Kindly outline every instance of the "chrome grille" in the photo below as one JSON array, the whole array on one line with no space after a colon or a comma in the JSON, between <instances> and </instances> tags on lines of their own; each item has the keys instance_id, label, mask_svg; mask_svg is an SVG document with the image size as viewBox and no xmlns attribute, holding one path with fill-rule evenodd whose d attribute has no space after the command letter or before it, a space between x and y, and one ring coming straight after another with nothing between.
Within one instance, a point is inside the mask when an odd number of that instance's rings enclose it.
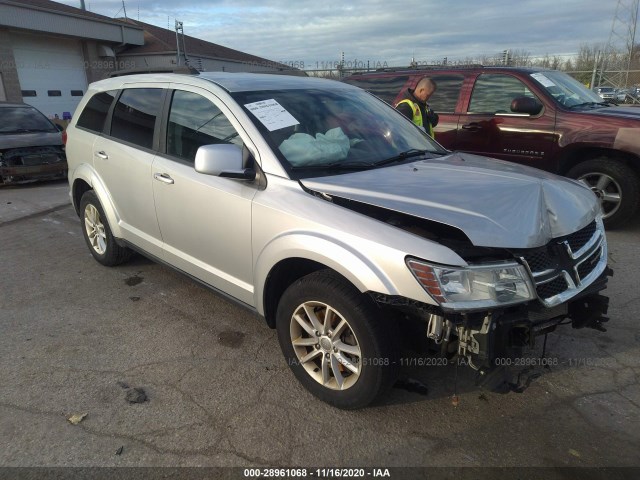
<instances>
[{"instance_id":1,"label":"chrome grille","mask_svg":"<svg viewBox=\"0 0 640 480\"><path fill-rule=\"evenodd\" d=\"M523 253L521 259L528 265L535 283L537 295L545 306L549 307L557 305L569 299L590 284L604 271L606 264L607 247L603 227L601 221L595 221L580 230L569 235L555 239L543 248Z\"/></svg>"},{"instance_id":2,"label":"chrome grille","mask_svg":"<svg viewBox=\"0 0 640 480\"><path fill-rule=\"evenodd\" d=\"M594 221L582 229L574 233L567 236L566 239L573 252L577 252L586 245L596 232L596 222Z\"/></svg>"},{"instance_id":3,"label":"chrome grille","mask_svg":"<svg viewBox=\"0 0 640 480\"><path fill-rule=\"evenodd\" d=\"M594 253L576 267L577 269L578 277L582 279L588 276L596 267L600 258L601 254L601 250L596 250Z\"/></svg>"},{"instance_id":4,"label":"chrome grille","mask_svg":"<svg viewBox=\"0 0 640 480\"><path fill-rule=\"evenodd\" d=\"M542 272L549 269L554 268L555 264L549 254L546 250L540 250L530 253L525 254L524 257L532 272Z\"/></svg>"},{"instance_id":5,"label":"chrome grille","mask_svg":"<svg viewBox=\"0 0 640 480\"><path fill-rule=\"evenodd\" d=\"M540 298L545 299L550 298L563 292L567 290L569 286L564 276L559 276L554 279L548 282L536 285L536 289L537 293Z\"/></svg>"}]
</instances>

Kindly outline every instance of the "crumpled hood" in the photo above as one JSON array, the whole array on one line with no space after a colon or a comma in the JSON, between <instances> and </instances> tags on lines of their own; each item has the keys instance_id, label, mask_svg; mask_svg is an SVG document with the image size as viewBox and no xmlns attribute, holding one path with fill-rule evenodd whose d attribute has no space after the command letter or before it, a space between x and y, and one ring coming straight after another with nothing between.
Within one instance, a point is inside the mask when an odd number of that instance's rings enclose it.
<instances>
[{"instance_id":1,"label":"crumpled hood","mask_svg":"<svg viewBox=\"0 0 640 480\"><path fill-rule=\"evenodd\" d=\"M54 132L40 132L28 133L6 134L0 134L0 149L2 150L16 148L21 148L39 146L63 146L61 132L56 131Z\"/></svg>"},{"instance_id":2,"label":"crumpled hood","mask_svg":"<svg viewBox=\"0 0 640 480\"><path fill-rule=\"evenodd\" d=\"M389 209L456 227L464 232L476 246L512 248L532 248L542 246L554 238L572 233L590 223L600 210L597 199L589 189L574 181L539 170L507 162L461 153L455 153L447 156L400 165L340 175L300 180L303 185L311 190Z\"/></svg>"}]
</instances>

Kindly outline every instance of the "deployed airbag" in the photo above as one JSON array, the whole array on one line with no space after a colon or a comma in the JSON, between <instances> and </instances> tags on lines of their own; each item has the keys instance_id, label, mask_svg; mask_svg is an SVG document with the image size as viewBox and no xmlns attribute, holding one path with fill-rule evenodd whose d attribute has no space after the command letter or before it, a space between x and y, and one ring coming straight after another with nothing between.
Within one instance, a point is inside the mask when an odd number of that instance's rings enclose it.
<instances>
[{"instance_id":1,"label":"deployed airbag","mask_svg":"<svg viewBox=\"0 0 640 480\"><path fill-rule=\"evenodd\" d=\"M293 166L305 166L319 164L324 164L341 160L347 157L350 147L350 140L339 127L328 130L325 134L319 133L314 136L304 133L295 133L290 137L282 142L279 148L282 153L291 164Z\"/></svg>"}]
</instances>

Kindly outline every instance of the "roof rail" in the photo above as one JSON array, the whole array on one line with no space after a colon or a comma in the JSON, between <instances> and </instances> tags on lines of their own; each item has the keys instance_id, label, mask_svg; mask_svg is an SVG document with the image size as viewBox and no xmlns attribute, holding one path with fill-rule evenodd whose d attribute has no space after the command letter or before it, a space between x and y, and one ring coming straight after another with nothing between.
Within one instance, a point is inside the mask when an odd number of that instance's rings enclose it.
<instances>
[{"instance_id":1,"label":"roof rail","mask_svg":"<svg viewBox=\"0 0 640 480\"><path fill-rule=\"evenodd\" d=\"M447 64L435 64L433 65L422 65L403 67L391 67L376 69L376 71L381 71L390 72L408 70L423 70L446 69L453 69L476 68L482 68L485 66L481 64L457 64L453 65Z\"/></svg>"},{"instance_id":2,"label":"roof rail","mask_svg":"<svg viewBox=\"0 0 640 480\"><path fill-rule=\"evenodd\" d=\"M111 78L129 75L141 74L148 73L171 73L193 75L197 75L201 72L192 67L186 66L181 66L179 67L145 67L114 71L109 74L110 79Z\"/></svg>"},{"instance_id":3,"label":"roof rail","mask_svg":"<svg viewBox=\"0 0 640 480\"><path fill-rule=\"evenodd\" d=\"M360 75L369 74L373 72L388 72L411 71L423 71L436 70L449 69L453 70L457 69L476 68L484 68L488 66L480 64L446 64L448 65L440 64L434 64L432 65L423 65L400 67L392 67L380 68L368 71L359 71L351 73L351 75Z\"/></svg>"}]
</instances>

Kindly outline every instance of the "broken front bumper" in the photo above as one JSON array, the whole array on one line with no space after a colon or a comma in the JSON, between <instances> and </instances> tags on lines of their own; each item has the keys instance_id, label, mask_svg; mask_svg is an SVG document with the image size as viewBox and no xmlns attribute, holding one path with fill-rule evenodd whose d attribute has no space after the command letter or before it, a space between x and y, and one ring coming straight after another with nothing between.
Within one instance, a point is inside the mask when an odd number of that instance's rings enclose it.
<instances>
[{"instance_id":1,"label":"broken front bumper","mask_svg":"<svg viewBox=\"0 0 640 480\"><path fill-rule=\"evenodd\" d=\"M62 177L66 175L68 167L66 161L49 164L36 165L4 166L0 166L0 176L4 183L12 183L30 179L58 177Z\"/></svg>"},{"instance_id":2,"label":"broken front bumper","mask_svg":"<svg viewBox=\"0 0 640 480\"><path fill-rule=\"evenodd\" d=\"M465 359L472 368L481 371L488 371L498 366L503 365L521 354L524 348L534 348L536 337L552 332L561 323L570 323L575 328L591 328L601 331L605 331L603 324L608 321L607 313L609 301L608 297L598 293L606 287L607 278L613 273L608 268L591 287L580 295L565 303L552 308L538 307L521 308L496 314L491 311L482 317L463 316L463 321L455 326L458 344L457 353L460 358Z\"/></svg>"}]
</instances>

